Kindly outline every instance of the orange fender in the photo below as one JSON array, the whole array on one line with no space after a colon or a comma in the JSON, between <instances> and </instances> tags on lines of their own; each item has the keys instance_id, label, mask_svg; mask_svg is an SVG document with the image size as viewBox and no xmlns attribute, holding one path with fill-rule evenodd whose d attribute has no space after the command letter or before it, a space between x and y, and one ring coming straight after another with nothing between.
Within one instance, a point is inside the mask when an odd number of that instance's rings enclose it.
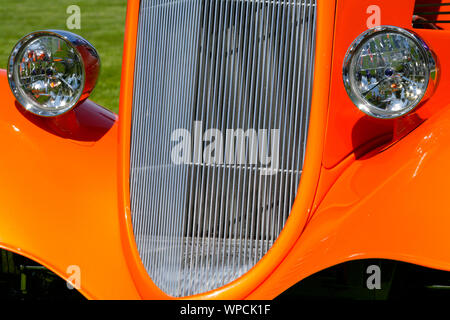
<instances>
[{"instance_id":1,"label":"orange fender","mask_svg":"<svg viewBox=\"0 0 450 320\"><path fill-rule=\"evenodd\" d=\"M263 284L256 289L248 298L255 299L266 297L274 297L307 276L326 268L343 262L357 259L378 258L403 261L438 269L450 270L450 195L450 107L447 106L401 140L385 149L376 150L353 162L340 176L320 204L295 245L285 259Z\"/></svg>"},{"instance_id":2,"label":"orange fender","mask_svg":"<svg viewBox=\"0 0 450 320\"><path fill-rule=\"evenodd\" d=\"M0 247L25 256L42 264L63 278L68 279L67 268L72 265L80 266L81 275L81 293L90 298L108 299L123 298L139 298L126 264L121 245L118 217L117 190L117 147L118 135L115 115L88 100L66 114L55 118L41 118L25 112L17 105L9 88L5 70L0 70L0 94L1 98L0 115L0 146L2 153L0 160Z\"/></svg>"}]
</instances>

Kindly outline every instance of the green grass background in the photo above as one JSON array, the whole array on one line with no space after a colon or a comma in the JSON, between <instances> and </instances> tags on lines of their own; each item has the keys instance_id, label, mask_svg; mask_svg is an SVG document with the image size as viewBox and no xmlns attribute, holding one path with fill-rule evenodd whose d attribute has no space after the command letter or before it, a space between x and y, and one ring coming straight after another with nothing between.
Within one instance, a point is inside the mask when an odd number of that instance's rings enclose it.
<instances>
[{"instance_id":1,"label":"green grass background","mask_svg":"<svg viewBox=\"0 0 450 320\"><path fill-rule=\"evenodd\" d=\"M0 0L0 68L5 69L10 52L20 38L33 31L45 29L55 29L66 30L79 34L93 44L98 51L101 59L101 72L96 87L91 96L91 100L113 111L118 112L122 56L124 31L125 27L126 0L59 0L55 1L49 0ZM81 12L81 29L68 30L65 22L69 16L66 12L68 5L79 5Z\"/></svg>"}]
</instances>

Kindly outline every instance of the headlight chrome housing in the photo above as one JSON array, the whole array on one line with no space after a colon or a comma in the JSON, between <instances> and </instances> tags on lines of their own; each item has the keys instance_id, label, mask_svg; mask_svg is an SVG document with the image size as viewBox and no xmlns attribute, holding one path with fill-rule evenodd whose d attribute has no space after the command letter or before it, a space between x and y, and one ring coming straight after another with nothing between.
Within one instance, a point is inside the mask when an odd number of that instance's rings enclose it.
<instances>
[{"instance_id":1,"label":"headlight chrome housing","mask_svg":"<svg viewBox=\"0 0 450 320\"><path fill-rule=\"evenodd\" d=\"M417 35L401 28L390 26L379 26L368 30L359 36L351 45L346 54L343 67L343 79L346 90L353 103L362 111L368 115L376 118L389 119L400 117L411 111L422 101L430 96L434 90L438 77L435 58L427 45Z\"/></svg>"},{"instance_id":2,"label":"headlight chrome housing","mask_svg":"<svg viewBox=\"0 0 450 320\"><path fill-rule=\"evenodd\" d=\"M94 47L85 39L71 32L54 30L32 32L22 38L13 49L9 58L7 73L10 87L17 100L25 109L34 114L47 117L57 116L70 110L80 101L86 99L94 88L100 71L100 58Z\"/></svg>"}]
</instances>

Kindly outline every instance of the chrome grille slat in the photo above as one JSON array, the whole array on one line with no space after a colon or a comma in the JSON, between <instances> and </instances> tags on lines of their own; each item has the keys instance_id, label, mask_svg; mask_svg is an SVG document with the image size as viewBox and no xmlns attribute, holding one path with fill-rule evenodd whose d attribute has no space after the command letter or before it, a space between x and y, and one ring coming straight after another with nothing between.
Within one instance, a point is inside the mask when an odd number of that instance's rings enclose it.
<instances>
[{"instance_id":1,"label":"chrome grille slat","mask_svg":"<svg viewBox=\"0 0 450 320\"><path fill-rule=\"evenodd\" d=\"M315 32L315 0L285 0L281 1L243 0L141 0L137 43L130 157L130 199L135 240L143 263L155 284L168 294L174 296L185 296L212 290L236 279L258 262L276 240L287 219L296 194L303 164L312 88ZM220 129L224 146L227 129L260 130L254 139L249 137L244 145L244 159L248 162L230 161L224 151L222 163L212 162L204 158L202 152L207 144L202 140L200 147L194 142L191 147L192 157L187 161L177 165L170 159L174 142L170 139L176 129L186 129L193 138L209 129ZM269 174L262 174L266 168L262 163L262 155L272 153L279 147L278 166ZM257 164L247 160L254 155L252 145L260 158ZM278 136L272 129L279 129L279 145L270 145ZM267 130L267 136L259 135L262 129ZM221 152L216 150L214 156L220 156Z\"/></svg>"}]
</instances>

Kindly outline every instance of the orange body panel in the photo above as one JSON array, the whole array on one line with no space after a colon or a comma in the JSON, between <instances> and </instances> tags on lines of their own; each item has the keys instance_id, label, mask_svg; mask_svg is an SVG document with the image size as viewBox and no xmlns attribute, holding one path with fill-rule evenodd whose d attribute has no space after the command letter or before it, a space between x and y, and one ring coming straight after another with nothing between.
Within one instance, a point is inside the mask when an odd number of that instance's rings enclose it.
<instances>
[{"instance_id":1,"label":"orange body panel","mask_svg":"<svg viewBox=\"0 0 450 320\"><path fill-rule=\"evenodd\" d=\"M408 116L390 121L369 119L352 104L344 89L341 73L345 52L352 41L367 28L367 6L376 5L381 8L381 23L410 28L414 1L356 0L344 1L318 0L316 63L312 107L304 169L297 196L290 216L279 238L263 259L245 275L220 289L188 298L203 299L273 298L303 278L325 268L348 260L366 258L385 258L410 262L450 271L450 239L447 235L450 225L450 204L446 199L450 184L450 81L445 76L450 65L448 58L450 31L416 30L437 55L441 71L441 77L435 94ZM88 100L66 115L52 119L39 118L22 111L10 91L5 72L0 70L0 147L3 152L0 162L0 246L33 259L65 278L68 265L78 265L81 269L81 292L90 299L170 299L151 280L142 263L134 240L129 200L129 161L132 96L139 0L129 0L128 5L123 62L119 118Z\"/></svg>"},{"instance_id":2,"label":"orange body panel","mask_svg":"<svg viewBox=\"0 0 450 320\"><path fill-rule=\"evenodd\" d=\"M373 11L369 7L377 6L380 14L380 21L382 25L392 25L414 31L426 41L437 54L438 62L447 56L440 50L446 47L445 35L438 31L439 36L436 36L436 31L424 30L412 30L411 25L414 2L410 0L384 1L360 0L362 1L338 1L336 20L331 87L332 98L330 102L323 162L325 169L333 167L354 151L357 155L366 152L366 146L369 142L382 144L389 140L400 138L431 115L435 109L450 101L450 97L446 91L448 79L442 76L443 85L438 86L437 91L433 96L431 100L440 101L438 107L432 103L425 103L407 116L390 120L373 118L366 115L356 108L350 99L343 85L342 74L342 66L347 50L356 37L366 30L372 21ZM445 70L440 73L445 75Z\"/></svg>"},{"instance_id":3,"label":"orange body panel","mask_svg":"<svg viewBox=\"0 0 450 320\"><path fill-rule=\"evenodd\" d=\"M116 116L91 102L86 101L62 117L52 119L39 117L23 112L21 107L17 105L9 87L5 71L0 71L0 91L1 99L0 118L1 154L0 161L0 246L35 260L65 279L69 276L66 272L69 265L78 265L81 270L81 293L90 298L108 299L123 298L139 298L126 265L120 242L117 206L116 168L117 132Z\"/></svg>"},{"instance_id":4,"label":"orange body panel","mask_svg":"<svg viewBox=\"0 0 450 320\"><path fill-rule=\"evenodd\" d=\"M277 296L289 287L315 272L342 262L356 259L379 258L398 260L450 271L450 239L447 234L450 226L450 203L445 200L449 189L450 169L447 163L449 159L450 81L447 76L449 67L450 31L414 30L431 48L438 59L440 77L438 86L432 97L406 116L392 120L378 120L366 116L353 105L346 92L342 82L342 62L348 47L355 38L367 28L367 7L378 4L381 14L381 24L399 26L411 30L411 18L415 1L338 1L336 21L327 127L320 179L310 217L304 231L290 252L268 279L247 298L257 299ZM429 164L423 163L426 157Z\"/></svg>"},{"instance_id":5,"label":"orange body panel","mask_svg":"<svg viewBox=\"0 0 450 320\"><path fill-rule=\"evenodd\" d=\"M437 269L450 270L450 239L449 235L450 222L448 192L450 188L450 104L396 144L384 150L375 150L355 162L340 176L318 208L302 235L286 258L264 283L248 297L254 299L276 296L292 285L314 272L342 262L356 259L381 258L403 261L418 264Z\"/></svg>"}]
</instances>

